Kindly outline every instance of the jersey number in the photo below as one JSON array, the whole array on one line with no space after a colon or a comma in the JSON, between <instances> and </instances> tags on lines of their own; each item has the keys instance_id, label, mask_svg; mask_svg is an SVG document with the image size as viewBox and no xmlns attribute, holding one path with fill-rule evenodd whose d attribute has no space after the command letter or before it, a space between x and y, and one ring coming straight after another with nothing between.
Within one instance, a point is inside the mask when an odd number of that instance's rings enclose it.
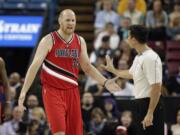
<instances>
[{"instance_id":1,"label":"jersey number","mask_svg":"<svg viewBox=\"0 0 180 135\"><path fill-rule=\"evenodd\" d=\"M72 66L73 68L77 68L79 66L79 62L77 58L74 58L73 61L73 65Z\"/></svg>"}]
</instances>

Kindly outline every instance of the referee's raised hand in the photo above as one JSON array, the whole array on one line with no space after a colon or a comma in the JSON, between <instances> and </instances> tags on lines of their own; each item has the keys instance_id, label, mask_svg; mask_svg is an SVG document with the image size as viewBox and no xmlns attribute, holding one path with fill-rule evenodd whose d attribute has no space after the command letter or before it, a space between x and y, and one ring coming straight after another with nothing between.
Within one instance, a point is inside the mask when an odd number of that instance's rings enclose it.
<instances>
[{"instance_id":1,"label":"referee's raised hand","mask_svg":"<svg viewBox=\"0 0 180 135\"><path fill-rule=\"evenodd\" d=\"M109 55L106 55L106 65L101 65L102 68L112 73L113 73L114 68L113 63L113 59L110 58Z\"/></svg>"}]
</instances>

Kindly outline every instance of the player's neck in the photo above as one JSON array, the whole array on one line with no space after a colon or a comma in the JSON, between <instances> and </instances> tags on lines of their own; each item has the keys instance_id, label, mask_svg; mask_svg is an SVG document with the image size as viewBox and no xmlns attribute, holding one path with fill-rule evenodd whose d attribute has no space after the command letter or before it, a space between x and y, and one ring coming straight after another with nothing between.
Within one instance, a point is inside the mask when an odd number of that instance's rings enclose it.
<instances>
[{"instance_id":1,"label":"player's neck","mask_svg":"<svg viewBox=\"0 0 180 135\"><path fill-rule=\"evenodd\" d=\"M147 50L151 49L145 44L143 45L138 45L136 48L136 52L137 50L138 55L140 55Z\"/></svg>"},{"instance_id":2,"label":"player's neck","mask_svg":"<svg viewBox=\"0 0 180 135\"><path fill-rule=\"evenodd\" d=\"M73 34L67 34L65 33L60 29L58 30L57 31L65 41L69 41L72 37Z\"/></svg>"}]
</instances>

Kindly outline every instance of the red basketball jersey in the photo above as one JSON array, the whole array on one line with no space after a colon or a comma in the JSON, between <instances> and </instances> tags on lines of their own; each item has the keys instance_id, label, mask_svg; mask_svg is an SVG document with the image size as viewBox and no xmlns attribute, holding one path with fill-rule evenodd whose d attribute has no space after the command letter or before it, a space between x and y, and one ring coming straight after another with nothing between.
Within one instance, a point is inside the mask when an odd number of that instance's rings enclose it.
<instances>
[{"instance_id":1,"label":"red basketball jersey","mask_svg":"<svg viewBox=\"0 0 180 135\"><path fill-rule=\"evenodd\" d=\"M81 48L79 36L78 35L74 33L72 36L72 39L67 43L61 36L57 31L53 32L51 34L53 41L53 45L51 50L48 54L42 66L41 74L41 78L42 84L47 84L57 88L64 89L68 89L79 86L78 85L78 82L79 62Z\"/></svg>"}]
</instances>

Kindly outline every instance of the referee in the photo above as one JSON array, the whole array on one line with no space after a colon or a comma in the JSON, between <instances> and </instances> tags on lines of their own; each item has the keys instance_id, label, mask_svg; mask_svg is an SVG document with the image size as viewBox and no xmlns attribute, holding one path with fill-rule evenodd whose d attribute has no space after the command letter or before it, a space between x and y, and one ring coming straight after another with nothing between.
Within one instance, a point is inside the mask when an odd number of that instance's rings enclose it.
<instances>
[{"instance_id":1,"label":"referee","mask_svg":"<svg viewBox=\"0 0 180 135\"><path fill-rule=\"evenodd\" d=\"M162 105L160 99L161 94L162 74L162 64L159 56L150 48L146 45L148 33L147 29L143 26L139 25L132 25L129 29L129 33L127 41L130 46L136 50L138 54L137 55L134 60L132 65L129 70L118 70L113 67L113 60L108 56L106 56L106 59L107 65L102 65L103 68L108 71L122 78L131 79L133 79L134 83L135 91L134 90L135 96L135 116L135 120L137 127L137 135L164 135L164 123L163 110Z\"/></svg>"}]
</instances>

